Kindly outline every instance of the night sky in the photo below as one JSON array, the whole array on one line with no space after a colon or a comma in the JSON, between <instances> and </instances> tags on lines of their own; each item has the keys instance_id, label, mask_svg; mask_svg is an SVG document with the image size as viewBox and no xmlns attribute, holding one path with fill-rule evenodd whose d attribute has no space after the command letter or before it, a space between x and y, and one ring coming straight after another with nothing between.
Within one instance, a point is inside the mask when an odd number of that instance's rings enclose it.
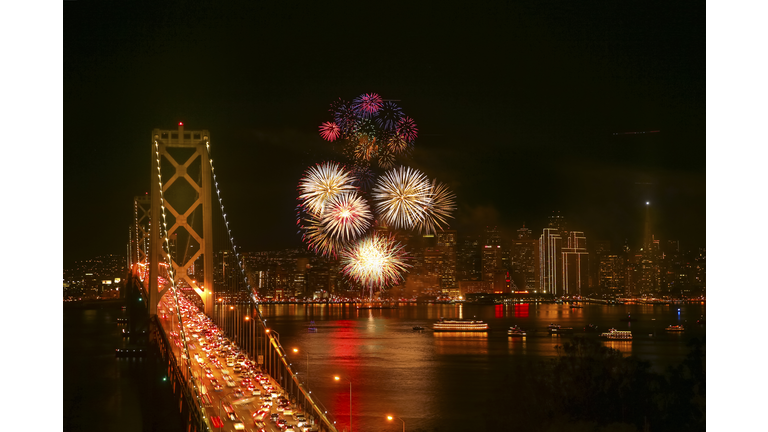
<instances>
[{"instance_id":1,"label":"night sky","mask_svg":"<svg viewBox=\"0 0 768 432\"><path fill-rule=\"evenodd\" d=\"M642 240L645 201L652 202L656 238L679 240L684 250L705 246L706 201L705 10L701 2L531 2L529 6L500 4L487 9L474 2L461 6L360 2L353 8L329 3L283 6L254 2L237 7L233 2L212 2L208 7L179 2L64 2L63 135L64 263L108 253L124 253L132 217L132 198L149 191L151 129L175 129L181 120L187 130L209 129L216 170L235 239L246 250L272 250L301 245L295 226L296 186L306 167L331 157L330 146L316 132L321 122L332 120L327 108L333 100L373 92L394 100L417 122L420 136L410 165L451 186L459 201L453 228L468 234L490 224L511 232L526 224L538 236L552 210L560 210L574 230L584 230L588 241L611 240L616 250L626 238L634 249ZM658 131L657 133L613 135L617 133Z\"/></svg>"}]
</instances>

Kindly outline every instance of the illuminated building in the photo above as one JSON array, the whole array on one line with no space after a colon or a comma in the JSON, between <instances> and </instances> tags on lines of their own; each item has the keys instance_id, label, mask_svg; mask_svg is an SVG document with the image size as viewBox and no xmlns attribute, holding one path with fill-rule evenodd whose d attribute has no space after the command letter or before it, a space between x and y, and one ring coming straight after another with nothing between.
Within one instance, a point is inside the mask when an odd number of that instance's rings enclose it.
<instances>
[{"instance_id":1,"label":"illuminated building","mask_svg":"<svg viewBox=\"0 0 768 432\"><path fill-rule=\"evenodd\" d=\"M599 255L599 286L604 294L609 294L618 295L624 293L624 282L625 278L624 269L624 260L619 255L604 254Z\"/></svg>"},{"instance_id":2,"label":"illuminated building","mask_svg":"<svg viewBox=\"0 0 768 432\"><path fill-rule=\"evenodd\" d=\"M513 274L518 275L517 279L519 289L533 292L539 290L539 254L538 241L532 238L530 229L523 227L517 231L517 238L512 240L510 249L511 269Z\"/></svg>"},{"instance_id":3,"label":"illuminated building","mask_svg":"<svg viewBox=\"0 0 768 432\"><path fill-rule=\"evenodd\" d=\"M494 283L496 272L502 269L502 259L501 240L499 232L496 227L486 227L485 241L481 251L482 261L482 280ZM494 289L492 285L491 289Z\"/></svg>"},{"instance_id":4,"label":"illuminated building","mask_svg":"<svg viewBox=\"0 0 768 432\"><path fill-rule=\"evenodd\" d=\"M562 241L557 228L544 228L541 236L539 240L539 257L540 267L539 276L540 292L558 296L563 296L562 277Z\"/></svg>"},{"instance_id":5,"label":"illuminated building","mask_svg":"<svg viewBox=\"0 0 768 432\"><path fill-rule=\"evenodd\" d=\"M549 216L548 221L548 228L556 229L562 240L563 239L567 239L569 236L569 232L567 227L567 223L564 216L561 215L559 211L553 211L552 215Z\"/></svg>"},{"instance_id":6,"label":"illuminated building","mask_svg":"<svg viewBox=\"0 0 768 432\"><path fill-rule=\"evenodd\" d=\"M482 260L481 249L481 242L478 236L467 236L462 241L458 250L457 277L457 281L466 281L471 280L476 281L482 279L481 264Z\"/></svg>"},{"instance_id":7,"label":"illuminated building","mask_svg":"<svg viewBox=\"0 0 768 432\"><path fill-rule=\"evenodd\" d=\"M441 278L441 288L444 295L448 295L452 298L456 298L460 295L457 283L457 246L457 235L455 230L446 230L437 233L437 247L441 252L440 274Z\"/></svg>"},{"instance_id":8,"label":"illuminated building","mask_svg":"<svg viewBox=\"0 0 768 432\"><path fill-rule=\"evenodd\" d=\"M570 231L568 239L568 248L562 248L562 268L563 274L562 279L563 295L570 296L576 296L586 294L589 287L589 255L586 248L586 238L582 232L578 231Z\"/></svg>"}]
</instances>

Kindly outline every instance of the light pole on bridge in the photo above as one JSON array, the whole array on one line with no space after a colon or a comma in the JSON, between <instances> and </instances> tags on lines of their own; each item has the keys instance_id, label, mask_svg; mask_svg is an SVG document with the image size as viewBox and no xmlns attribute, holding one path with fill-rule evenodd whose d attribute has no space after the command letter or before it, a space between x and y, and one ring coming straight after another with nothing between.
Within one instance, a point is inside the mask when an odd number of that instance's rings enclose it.
<instances>
[{"instance_id":1,"label":"light pole on bridge","mask_svg":"<svg viewBox=\"0 0 768 432\"><path fill-rule=\"evenodd\" d=\"M350 380L346 378L343 378L349 382L349 389L350 401L349 405L350 415L350 432L352 432L352 384ZM342 377L338 376L334 376L335 381L340 381Z\"/></svg>"},{"instance_id":2,"label":"light pole on bridge","mask_svg":"<svg viewBox=\"0 0 768 432\"><path fill-rule=\"evenodd\" d=\"M395 418L396 418L402 421L403 427L403 432L405 432L405 423L403 419L399 417L390 415L388 415L387 418L390 422L391 421Z\"/></svg>"}]
</instances>

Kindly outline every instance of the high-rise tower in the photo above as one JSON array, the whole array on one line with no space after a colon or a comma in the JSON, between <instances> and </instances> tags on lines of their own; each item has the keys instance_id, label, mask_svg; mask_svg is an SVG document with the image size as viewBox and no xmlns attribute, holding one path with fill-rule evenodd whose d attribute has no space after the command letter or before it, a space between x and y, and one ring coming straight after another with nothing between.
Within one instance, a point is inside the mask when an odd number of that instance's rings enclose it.
<instances>
[{"instance_id":1,"label":"high-rise tower","mask_svg":"<svg viewBox=\"0 0 768 432\"><path fill-rule=\"evenodd\" d=\"M562 284L562 239L556 228L544 228L541 236L539 240L539 257L540 267L539 276L540 282L539 284L540 292L559 296L563 295Z\"/></svg>"},{"instance_id":2,"label":"high-rise tower","mask_svg":"<svg viewBox=\"0 0 768 432\"><path fill-rule=\"evenodd\" d=\"M582 232L578 231L571 231L568 240L568 247L562 249L563 275L563 294L567 296L576 296L588 293L586 291L589 287L589 255L587 251L586 238Z\"/></svg>"}]
</instances>

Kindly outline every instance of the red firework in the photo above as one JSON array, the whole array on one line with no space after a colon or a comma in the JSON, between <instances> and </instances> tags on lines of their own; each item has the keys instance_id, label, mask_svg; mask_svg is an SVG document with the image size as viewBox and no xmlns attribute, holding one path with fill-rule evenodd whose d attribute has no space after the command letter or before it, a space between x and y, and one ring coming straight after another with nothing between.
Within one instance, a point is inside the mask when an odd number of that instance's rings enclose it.
<instances>
[{"instance_id":1,"label":"red firework","mask_svg":"<svg viewBox=\"0 0 768 432\"><path fill-rule=\"evenodd\" d=\"M339 137L340 133L340 129L338 125L334 122L323 122L319 128L320 134L322 138L326 140L331 142L335 140Z\"/></svg>"},{"instance_id":2,"label":"red firework","mask_svg":"<svg viewBox=\"0 0 768 432\"><path fill-rule=\"evenodd\" d=\"M414 120L408 116L404 116L403 118L398 121L397 131L396 134L409 143L413 141L417 138L418 129Z\"/></svg>"},{"instance_id":3,"label":"red firework","mask_svg":"<svg viewBox=\"0 0 768 432\"><path fill-rule=\"evenodd\" d=\"M351 107L354 108L358 115L364 118L369 118L382 108L383 101L379 95L374 93L364 94L354 99Z\"/></svg>"}]
</instances>

